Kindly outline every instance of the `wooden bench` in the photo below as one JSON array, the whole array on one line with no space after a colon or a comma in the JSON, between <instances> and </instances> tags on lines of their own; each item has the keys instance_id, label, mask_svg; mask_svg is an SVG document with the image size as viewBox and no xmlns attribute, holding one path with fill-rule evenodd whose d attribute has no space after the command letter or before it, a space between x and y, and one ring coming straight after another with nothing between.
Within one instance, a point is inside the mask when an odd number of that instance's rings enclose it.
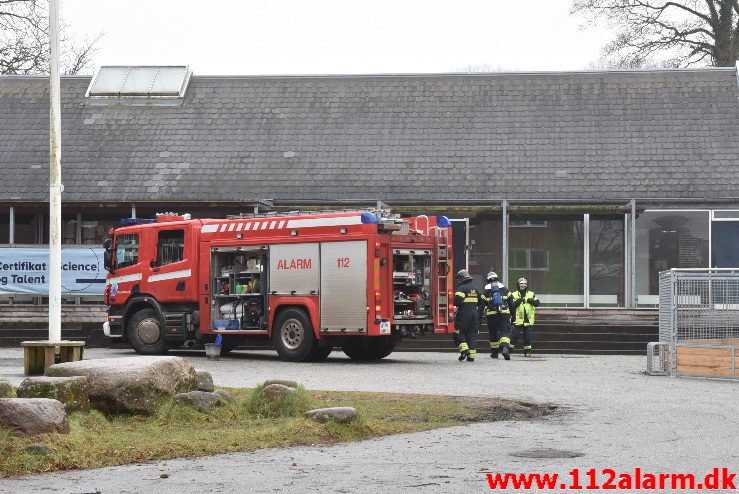
<instances>
[{"instance_id":1,"label":"wooden bench","mask_svg":"<svg viewBox=\"0 0 739 494\"><path fill-rule=\"evenodd\" d=\"M48 367L56 363L72 362L82 360L83 354L84 341L64 341L52 342L44 340L38 340L34 341L27 341L21 342L21 346L24 350L24 374L28 376L33 375L43 375Z\"/></svg>"}]
</instances>

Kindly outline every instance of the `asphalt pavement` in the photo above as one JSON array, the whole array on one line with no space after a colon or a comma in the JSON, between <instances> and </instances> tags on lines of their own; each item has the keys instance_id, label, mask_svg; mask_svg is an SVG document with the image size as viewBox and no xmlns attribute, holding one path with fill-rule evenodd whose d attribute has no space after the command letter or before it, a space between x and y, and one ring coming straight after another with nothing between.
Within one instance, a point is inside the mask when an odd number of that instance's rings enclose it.
<instances>
[{"instance_id":1,"label":"asphalt pavement","mask_svg":"<svg viewBox=\"0 0 739 494\"><path fill-rule=\"evenodd\" d=\"M357 364L336 351L324 363L287 363L279 361L274 351L241 352L214 361L206 359L202 352L174 352L192 361L196 368L211 371L216 386L251 387L271 378L295 379L309 389L374 391L498 397L558 405L562 412L528 421L474 424L337 445L279 448L199 458L171 460L86 471L71 471L0 480L0 493L136 493L269 492L371 493L490 492L487 473L556 473L560 476L554 492L569 492L575 468L584 488L589 484L588 470L593 468L597 485L606 482L612 468L618 482L620 474L653 473L695 474L700 479L717 467L739 473L739 382L645 376L646 357L540 355L528 360L516 354L511 361L493 360L483 353L474 363L458 362L453 353L395 353L383 361ZM21 349L0 349L0 376L16 385L23 380ZM89 349L85 358L112 358L133 355L129 350ZM642 492L670 492L666 489Z\"/></svg>"}]
</instances>

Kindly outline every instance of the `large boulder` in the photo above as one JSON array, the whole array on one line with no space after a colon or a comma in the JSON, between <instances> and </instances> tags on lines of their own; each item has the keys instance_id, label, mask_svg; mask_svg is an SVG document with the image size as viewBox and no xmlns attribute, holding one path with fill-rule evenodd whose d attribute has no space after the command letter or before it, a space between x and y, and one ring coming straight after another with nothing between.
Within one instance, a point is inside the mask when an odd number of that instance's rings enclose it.
<instances>
[{"instance_id":1,"label":"large boulder","mask_svg":"<svg viewBox=\"0 0 739 494\"><path fill-rule=\"evenodd\" d=\"M294 392L296 389L280 384L270 384L263 387L263 394L265 398L268 402L273 404L278 402L284 397L288 394Z\"/></svg>"},{"instance_id":2,"label":"large boulder","mask_svg":"<svg viewBox=\"0 0 739 494\"><path fill-rule=\"evenodd\" d=\"M46 376L55 377L84 376L88 379L88 393L92 407L106 413L120 413L151 414L163 398L197 389L198 381L195 369L186 359L179 357L138 356L120 358L87 360L51 365L46 372Z\"/></svg>"},{"instance_id":3,"label":"large boulder","mask_svg":"<svg viewBox=\"0 0 739 494\"><path fill-rule=\"evenodd\" d=\"M11 385L8 381L1 379L0 380L0 398L2 398L13 397L14 395L13 389Z\"/></svg>"},{"instance_id":4,"label":"large boulder","mask_svg":"<svg viewBox=\"0 0 739 494\"><path fill-rule=\"evenodd\" d=\"M17 390L17 396L20 398L46 398L55 399L63 403L67 412L89 410L90 406L89 397L87 391L87 377L83 376L65 377L51 377L41 376L27 378L21 383Z\"/></svg>"},{"instance_id":5,"label":"large boulder","mask_svg":"<svg viewBox=\"0 0 739 494\"><path fill-rule=\"evenodd\" d=\"M272 379L265 381L263 384L264 387L274 384L278 384L292 388L296 388L298 387L298 383L297 382L292 380L278 379Z\"/></svg>"},{"instance_id":6,"label":"large boulder","mask_svg":"<svg viewBox=\"0 0 739 494\"><path fill-rule=\"evenodd\" d=\"M351 421L356 416L357 412L355 408L351 407L332 407L328 408L316 409L305 412L304 416L322 423L333 421L344 423Z\"/></svg>"},{"instance_id":7,"label":"large boulder","mask_svg":"<svg viewBox=\"0 0 739 494\"><path fill-rule=\"evenodd\" d=\"M9 429L13 433L19 435L32 435L57 432L69 433L69 424L63 404L57 400L42 398L0 398L0 427Z\"/></svg>"}]
</instances>

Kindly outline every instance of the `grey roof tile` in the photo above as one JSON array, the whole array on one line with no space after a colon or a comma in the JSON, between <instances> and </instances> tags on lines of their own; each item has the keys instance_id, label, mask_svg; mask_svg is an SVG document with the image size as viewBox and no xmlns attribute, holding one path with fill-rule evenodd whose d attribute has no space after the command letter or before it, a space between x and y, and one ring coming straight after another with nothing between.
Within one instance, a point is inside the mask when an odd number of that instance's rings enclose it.
<instances>
[{"instance_id":1,"label":"grey roof tile","mask_svg":"<svg viewBox=\"0 0 739 494\"><path fill-rule=\"evenodd\" d=\"M292 200L381 199L386 201L515 198L543 199L552 197L622 199L634 197L736 197L739 172L739 94L735 69L585 73L319 77L193 77L181 107L103 107L86 105L84 94L90 78L72 77L62 79L63 117L62 159L65 201L163 200L240 201L261 198ZM48 196L48 81L44 78L1 76L0 87L0 164L4 177L0 184L0 200L40 201Z\"/></svg>"}]
</instances>

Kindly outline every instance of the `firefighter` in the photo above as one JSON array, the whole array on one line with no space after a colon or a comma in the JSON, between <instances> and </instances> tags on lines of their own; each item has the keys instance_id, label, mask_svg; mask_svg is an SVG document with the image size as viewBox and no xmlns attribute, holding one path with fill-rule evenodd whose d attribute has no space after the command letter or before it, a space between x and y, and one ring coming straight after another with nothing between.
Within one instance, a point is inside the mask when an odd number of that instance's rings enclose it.
<instances>
[{"instance_id":1,"label":"firefighter","mask_svg":"<svg viewBox=\"0 0 739 494\"><path fill-rule=\"evenodd\" d=\"M497 359L500 352L506 360L510 360L511 315L511 295L508 289L498 279L498 274L491 270L487 275L486 279L488 283L484 289L482 297L485 304L485 312L489 334L489 341L491 352L491 358Z\"/></svg>"},{"instance_id":2,"label":"firefighter","mask_svg":"<svg viewBox=\"0 0 739 494\"><path fill-rule=\"evenodd\" d=\"M473 282L473 279L467 270L463 269L458 272L456 277L458 285L454 298L456 318L455 323L454 341L460 352L458 360L473 362L476 356L476 339L479 333L479 321L481 309L483 304L480 292Z\"/></svg>"},{"instance_id":3,"label":"firefighter","mask_svg":"<svg viewBox=\"0 0 739 494\"><path fill-rule=\"evenodd\" d=\"M532 330L535 322L535 309L540 303L534 292L528 290L528 283L526 278L519 278L517 282L518 289L511 293L512 302L511 306L515 312L513 319L514 328L511 345L511 349L515 348L520 334L523 333L523 351L525 357L531 357L532 348L531 341Z\"/></svg>"}]
</instances>

